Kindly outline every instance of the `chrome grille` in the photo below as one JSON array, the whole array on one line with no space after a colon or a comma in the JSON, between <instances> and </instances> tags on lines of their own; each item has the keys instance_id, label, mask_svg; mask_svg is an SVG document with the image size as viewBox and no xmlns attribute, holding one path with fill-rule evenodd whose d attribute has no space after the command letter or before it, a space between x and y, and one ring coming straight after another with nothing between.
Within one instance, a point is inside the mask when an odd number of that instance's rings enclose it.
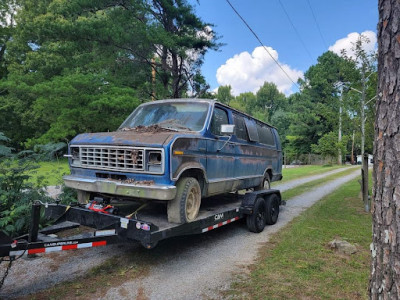
<instances>
[{"instance_id":1,"label":"chrome grille","mask_svg":"<svg viewBox=\"0 0 400 300\"><path fill-rule=\"evenodd\" d=\"M132 148L108 147L92 147L80 146L80 160L81 166L86 167L102 169L113 170L138 171L144 171L144 149Z\"/></svg>"}]
</instances>

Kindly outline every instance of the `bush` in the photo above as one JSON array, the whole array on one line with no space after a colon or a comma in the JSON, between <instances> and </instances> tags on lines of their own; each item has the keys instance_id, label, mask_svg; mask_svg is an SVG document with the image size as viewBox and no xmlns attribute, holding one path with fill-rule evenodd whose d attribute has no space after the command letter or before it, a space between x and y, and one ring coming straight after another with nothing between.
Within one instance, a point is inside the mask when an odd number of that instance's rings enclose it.
<instances>
[{"instance_id":1,"label":"bush","mask_svg":"<svg viewBox=\"0 0 400 300\"><path fill-rule=\"evenodd\" d=\"M51 198L47 196L45 190L42 188L43 184L43 177L37 178L35 183L30 180L32 176L31 171L39 167L36 162L38 156L31 151L24 151L14 155L11 148L6 145L10 140L0 133L0 225L0 229L10 236L14 237L28 232L30 221L31 205L35 200L39 200L43 202L52 202ZM66 201L72 200L71 191L70 193L63 196Z\"/></svg>"}]
</instances>

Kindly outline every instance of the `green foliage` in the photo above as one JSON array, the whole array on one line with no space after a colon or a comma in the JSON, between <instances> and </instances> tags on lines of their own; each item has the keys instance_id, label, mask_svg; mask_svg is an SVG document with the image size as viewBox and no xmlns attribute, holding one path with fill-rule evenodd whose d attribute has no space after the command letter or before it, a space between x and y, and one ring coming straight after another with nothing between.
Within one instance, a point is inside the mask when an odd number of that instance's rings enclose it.
<instances>
[{"instance_id":1,"label":"green foliage","mask_svg":"<svg viewBox=\"0 0 400 300\"><path fill-rule=\"evenodd\" d=\"M346 149L348 139L347 135L342 137L342 141L338 142L338 134L335 132L328 132L330 133L326 134L319 139L318 144L315 144L311 145L312 151L320 154L324 157L329 157L327 156L333 157L338 156L339 152L344 153Z\"/></svg>"},{"instance_id":2,"label":"green foliage","mask_svg":"<svg viewBox=\"0 0 400 300\"><path fill-rule=\"evenodd\" d=\"M191 6L185 1L122 1L48 0L43 1L27 0L20 3L12 38L7 39L5 57L0 57L7 65L8 78L0 83L0 119L6 120L0 124L0 130L12 139L14 147L18 149L51 142L63 142L82 132L115 130L137 105L148 100L153 93L158 98L179 97L186 94L211 96L207 94L208 86L200 72L203 57L207 50L217 48L215 33L207 30L209 24L203 22L195 15ZM11 9L7 6L5 10L8 14ZM0 33L0 48L2 42Z\"/></svg>"},{"instance_id":3,"label":"green foliage","mask_svg":"<svg viewBox=\"0 0 400 300\"><path fill-rule=\"evenodd\" d=\"M231 93L231 86L220 86L218 89L218 91L216 97L219 102L229 105L232 99L234 98Z\"/></svg>"},{"instance_id":4,"label":"green foliage","mask_svg":"<svg viewBox=\"0 0 400 300\"><path fill-rule=\"evenodd\" d=\"M11 236L16 236L27 232L29 228L31 203L36 200L46 201L50 199L45 194L44 190L40 188L42 178L38 178L37 183L32 183L29 181L30 177L29 172L30 172L38 167L31 158L26 158L18 159L17 156L6 157L0 158L0 230L2 230Z\"/></svg>"}]
</instances>

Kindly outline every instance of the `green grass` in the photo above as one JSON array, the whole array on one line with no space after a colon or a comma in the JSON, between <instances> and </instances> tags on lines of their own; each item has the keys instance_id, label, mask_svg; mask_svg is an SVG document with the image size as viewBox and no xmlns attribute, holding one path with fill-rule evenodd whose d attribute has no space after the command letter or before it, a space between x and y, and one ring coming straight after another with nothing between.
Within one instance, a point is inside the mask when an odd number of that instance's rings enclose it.
<instances>
[{"instance_id":1,"label":"green grass","mask_svg":"<svg viewBox=\"0 0 400 300\"><path fill-rule=\"evenodd\" d=\"M315 175L327 172L336 169L344 167L345 166L334 165L336 166L326 166L312 165L308 165L306 166L302 166L291 168L283 168L282 171L283 179L278 183L293 180L300 177Z\"/></svg>"},{"instance_id":2,"label":"green grass","mask_svg":"<svg viewBox=\"0 0 400 300\"><path fill-rule=\"evenodd\" d=\"M341 172L330 175L323 178L311 181L303 184L294 188L288 190L284 192L282 192L282 199L287 200L291 198L309 191L310 190L324 184L328 181L330 181L349 174L354 172L357 170L354 168L350 168Z\"/></svg>"},{"instance_id":3,"label":"green grass","mask_svg":"<svg viewBox=\"0 0 400 300\"><path fill-rule=\"evenodd\" d=\"M259 256L255 264L251 266L249 278L239 280L233 284L232 288L227 294L236 298L269 299L367 299L367 291L370 261L369 245L371 241L371 215L364 212L362 201L358 197L360 186L357 180L353 180L320 201L297 218L282 230L272 236L270 241L260 251ZM350 256L340 255L329 248L328 243L336 238L344 239L357 246L358 252Z\"/></svg>"},{"instance_id":4,"label":"green grass","mask_svg":"<svg viewBox=\"0 0 400 300\"><path fill-rule=\"evenodd\" d=\"M57 185L62 184L62 176L70 173L67 159L61 159L58 161L46 161L38 163L40 167L30 172L32 176L30 180L32 182L37 182L38 179L44 179L41 185L45 186L50 185Z\"/></svg>"}]
</instances>

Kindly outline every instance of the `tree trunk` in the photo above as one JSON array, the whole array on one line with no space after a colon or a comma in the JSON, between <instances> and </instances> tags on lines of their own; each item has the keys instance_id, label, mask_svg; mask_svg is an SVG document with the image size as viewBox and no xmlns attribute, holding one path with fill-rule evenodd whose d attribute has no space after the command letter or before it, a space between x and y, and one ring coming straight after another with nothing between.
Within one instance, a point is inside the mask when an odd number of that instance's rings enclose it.
<instances>
[{"instance_id":1,"label":"tree trunk","mask_svg":"<svg viewBox=\"0 0 400 300\"><path fill-rule=\"evenodd\" d=\"M373 241L371 245L372 258L370 284L369 289L371 299L400 299L400 293L400 81L400 32L399 28L400 12L400 0L379 0L378 49L378 96L375 126L374 163L373 176L374 180L373 205Z\"/></svg>"}]
</instances>

